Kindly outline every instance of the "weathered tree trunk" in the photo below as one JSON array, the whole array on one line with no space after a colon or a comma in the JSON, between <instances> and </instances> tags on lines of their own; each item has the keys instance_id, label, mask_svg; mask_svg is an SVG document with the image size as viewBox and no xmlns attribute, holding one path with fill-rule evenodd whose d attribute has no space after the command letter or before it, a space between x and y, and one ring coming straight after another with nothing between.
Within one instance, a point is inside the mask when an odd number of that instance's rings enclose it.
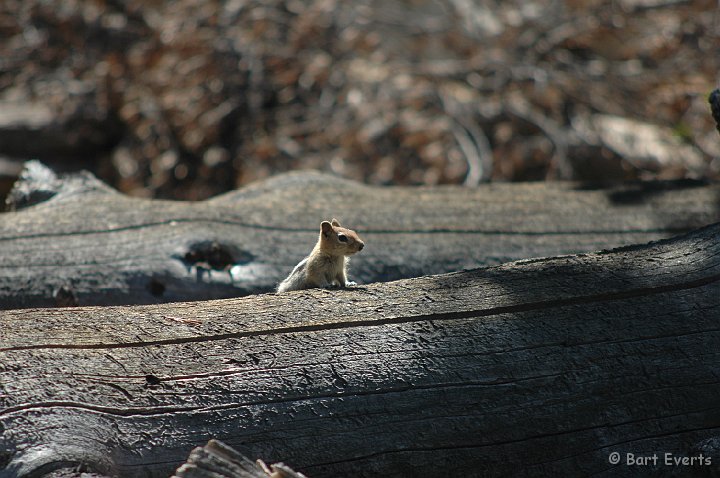
<instances>
[{"instance_id":1,"label":"weathered tree trunk","mask_svg":"<svg viewBox=\"0 0 720 478\"><path fill-rule=\"evenodd\" d=\"M474 189L455 187L423 188L371 187L316 173L298 173L283 175L204 202L190 203L136 199L118 194L88 174L58 178L39 163L29 163L10 200L17 212L0 214L0 308L93 305L142 304L242 296L272 290L313 247L321 220L335 217L359 232L368 246L352 260L350 277L360 283L378 282L492 265L518 259L583 252L666 238L720 220L720 187L688 182L629 185L609 190L597 190L576 183L526 184L490 184Z\"/></svg>"},{"instance_id":2,"label":"weathered tree trunk","mask_svg":"<svg viewBox=\"0 0 720 478\"><path fill-rule=\"evenodd\" d=\"M343 291L314 290L215 301L126 307L17 310L0 312L0 477L37 476L52 469L82 464L85 469L118 476L168 477L192 449L217 437L246 456L284 463L313 478L336 476L576 476L692 475L720 473L720 224L676 239L597 253L522 261L484 269L363 286ZM638 456L660 455L656 465L626 466L628 452ZM693 465L664 465L665 453L694 459ZM621 453L618 466L608 462L614 452Z\"/></svg>"}]
</instances>

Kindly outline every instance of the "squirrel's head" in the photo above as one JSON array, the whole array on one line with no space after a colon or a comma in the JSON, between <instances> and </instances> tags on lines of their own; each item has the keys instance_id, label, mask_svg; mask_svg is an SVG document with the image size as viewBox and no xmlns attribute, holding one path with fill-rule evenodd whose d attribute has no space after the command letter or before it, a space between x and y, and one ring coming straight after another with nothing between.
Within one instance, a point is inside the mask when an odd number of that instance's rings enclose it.
<instances>
[{"instance_id":1,"label":"squirrel's head","mask_svg":"<svg viewBox=\"0 0 720 478\"><path fill-rule=\"evenodd\" d=\"M355 231L342 227L337 219L333 218L331 222L325 221L321 222L321 231L320 236L323 249L338 255L351 255L356 253L364 248L364 243Z\"/></svg>"}]
</instances>

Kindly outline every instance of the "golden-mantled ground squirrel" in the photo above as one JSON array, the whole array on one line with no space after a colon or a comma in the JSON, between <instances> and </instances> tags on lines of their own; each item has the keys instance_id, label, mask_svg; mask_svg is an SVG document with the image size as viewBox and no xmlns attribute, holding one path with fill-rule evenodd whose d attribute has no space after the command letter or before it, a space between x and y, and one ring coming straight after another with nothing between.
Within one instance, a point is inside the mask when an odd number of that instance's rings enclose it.
<instances>
[{"instance_id":1,"label":"golden-mantled ground squirrel","mask_svg":"<svg viewBox=\"0 0 720 478\"><path fill-rule=\"evenodd\" d=\"M363 249L364 243L354 230L343 228L335 218L330 222L324 220L321 224L319 239L311 253L297 265L286 279L279 284L276 292L283 292L318 287L325 288L353 286L357 283L347 281L346 270L348 261L347 257L358 252Z\"/></svg>"}]
</instances>

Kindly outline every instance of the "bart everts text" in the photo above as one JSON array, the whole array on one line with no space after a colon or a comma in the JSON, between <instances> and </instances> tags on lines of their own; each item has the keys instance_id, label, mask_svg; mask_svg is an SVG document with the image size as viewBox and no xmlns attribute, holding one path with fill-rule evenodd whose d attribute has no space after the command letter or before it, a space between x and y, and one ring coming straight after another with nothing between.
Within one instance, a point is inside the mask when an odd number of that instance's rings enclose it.
<instances>
[{"instance_id":1,"label":"bart everts text","mask_svg":"<svg viewBox=\"0 0 720 478\"><path fill-rule=\"evenodd\" d=\"M669 452L644 454L612 452L608 456L609 463L615 465L623 465L637 467L642 467L646 466L655 467L659 466L680 467L709 466L712 465L712 458L701 453L694 456L690 456L676 455Z\"/></svg>"}]
</instances>

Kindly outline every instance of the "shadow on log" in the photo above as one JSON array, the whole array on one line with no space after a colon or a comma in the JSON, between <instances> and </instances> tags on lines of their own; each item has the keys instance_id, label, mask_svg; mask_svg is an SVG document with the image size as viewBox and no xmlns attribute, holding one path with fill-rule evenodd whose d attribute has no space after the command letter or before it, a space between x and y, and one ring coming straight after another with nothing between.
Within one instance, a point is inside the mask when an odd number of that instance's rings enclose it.
<instances>
[{"instance_id":1,"label":"shadow on log","mask_svg":"<svg viewBox=\"0 0 720 478\"><path fill-rule=\"evenodd\" d=\"M720 186L691 182L630 184L605 190L578 183L488 184L478 188L444 187L431 188L373 187L312 172L286 174L203 202L188 203L131 198L117 193L87 173L58 177L39 163L30 161L9 199L15 211L0 215L0 308L141 304L234 297L271 291L311 249L316 241L320 220L336 217L361 234L369 246L352 260L351 278L365 284L474 268L527 258L584 252L661 239L720 221Z\"/></svg>"},{"instance_id":2,"label":"shadow on log","mask_svg":"<svg viewBox=\"0 0 720 478\"><path fill-rule=\"evenodd\" d=\"M168 477L185 459L190 450L215 437L247 456L283 462L313 478L337 476L636 476L638 467L610 463L611 454L660 455L659 461L640 470L654 475L717 475L720 455L720 224L672 240L596 253L520 261L495 267L364 286L342 291L314 290L215 301L126 307L13 310L0 313L0 477L35 476L74 464L107 476ZM691 464L665 465L665 453Z\"/></svg>"}]
</instances>

